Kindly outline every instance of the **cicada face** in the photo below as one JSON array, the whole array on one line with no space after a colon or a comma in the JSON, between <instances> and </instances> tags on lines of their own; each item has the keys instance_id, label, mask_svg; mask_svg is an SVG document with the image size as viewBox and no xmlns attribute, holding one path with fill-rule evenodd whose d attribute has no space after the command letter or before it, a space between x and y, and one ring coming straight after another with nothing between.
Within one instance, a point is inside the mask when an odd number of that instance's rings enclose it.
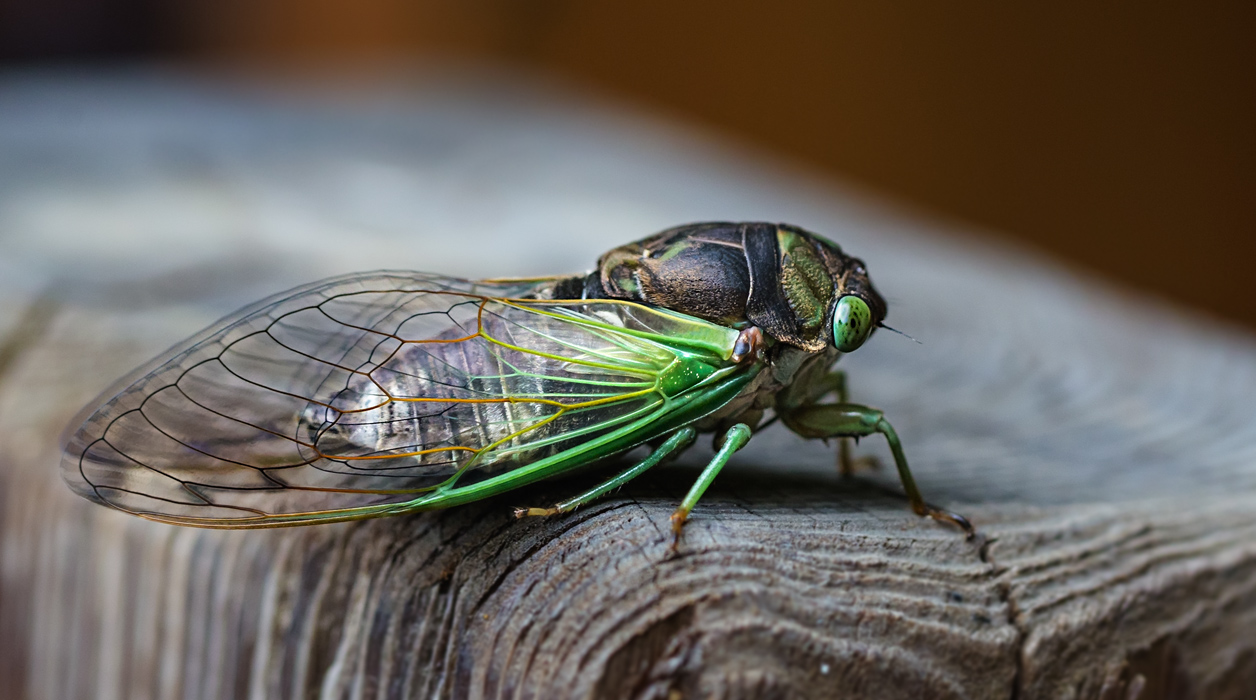
<instances>
[{"instance_id":1,"label":"cicada face","mask_svg":"<svg viewBox=\"0 0 1256 700\"><path fill-rule=\"evenodd\" d=\"M716 222L681 226L615 249L601 257L597 271L585 282L585 295L634 300L733 327L757 326L773 340L815 353L831 347L849 353L862 345L886 316L886 304L873 286L862 261L844 254L836 244L803 229L785 224Z\"/></svg>"}]
</instances>

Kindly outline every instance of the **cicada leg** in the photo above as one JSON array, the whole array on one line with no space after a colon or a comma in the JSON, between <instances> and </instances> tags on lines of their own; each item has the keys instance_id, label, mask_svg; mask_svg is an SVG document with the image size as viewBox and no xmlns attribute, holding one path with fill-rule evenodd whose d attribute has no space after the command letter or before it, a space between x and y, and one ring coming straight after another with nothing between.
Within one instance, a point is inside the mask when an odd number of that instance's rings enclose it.
<instances>
[{"instance_id":1,"label":"cicada leg","mask_svg":"<svg viewBox=\"0 0 1256 700\"><path fill-rule=\"evenodd\" d=\"M971 538L976 534L971 524L963 516L945 511L929 504L923 499L908 466L901 443L894 429L879 410L856 404L840 404L806 405L781 414L782 421L793 431L807 438L827 438L834 437L853 438L869 436L876 433L884 435L891 449L899 475L912 509L916 514L951 523L962 529Z\"/></svg>"},{"instance_id":2,"label":"cicada leg","mask_svg":"<svg viewBox=\"0 0 1256 700\"><path fill-rule=\"evenodd\" d=\"M855 443L855 439L851 437L838 437L838 461L839 473L844 477L853 476L859 469L877 469L879 465L875 457L870 455L858 458L853 457L853 447ZM819 400L830 394L834 394L838 404L847 404L849 399L845 372L839 370L827 374L821 381L821 392L810 404L817 405Z\"/></svg>"},{"instance_id":3,"label":"cicada leg","mask_svg":"<svg viewBox=\"0 0 1256 700\"><path fill-rule=\"evenodd\" d=\"M516 519L531 516L547 516L570 512L620 487L666 459L682 452L694 442L697 434L693 428L683 427L670 436L643 460L590 490L563 501L549 508L516 508L514 512Z\"/></svg>"},{"instance_id":4,"label":"cicada leg","mask_svg":"<svg viewBox=\"0 0 1256 700\"><path fill-rule=\"evenodd\" d=\"M689 514L734 453L748 443L752 435L752 429L744 423L737 423L724 434L722 443L714 456L705 468L670 518L674 535L672 548L674 552L678 544L681 530Z\"/></svg>"},{"instance_id":5,"label":"cicada leg","mask_svg":"<svg viewBox=\"0 0 1256 700\"><path fill-rule=\"evenodd\" d=\"M846 375L844 371L836 370L809 381L805 377L801 378L777 396L777 407L778 415L791 412L803 407L817 405L819 401L831 395L835 397L838 404L848 404L848 393ZM838 463L839 473L844 477L851 476L861 469L876 469L880 466L875 457L871 456L856 458L853 455L854 438L845 436L837 436L838 448Z\"/></svg>"}]
</instances>

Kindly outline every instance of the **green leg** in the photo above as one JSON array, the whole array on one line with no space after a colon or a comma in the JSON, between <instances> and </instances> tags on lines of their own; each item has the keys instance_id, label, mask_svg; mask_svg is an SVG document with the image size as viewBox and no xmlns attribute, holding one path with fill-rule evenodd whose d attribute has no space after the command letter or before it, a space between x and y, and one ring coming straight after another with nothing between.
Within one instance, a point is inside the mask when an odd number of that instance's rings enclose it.
<instances>
[{"instance_id":1,"label":"green leg","mask_svg":"<svg viewBox=\"0 0 1256 700\"><path fill-rule=\"evenodd\" d=\"M673 550L678 543L681 530L689 514L710 485L735 452L745 446L753 435L751 430L745 423L737 423L725 433L722 444L713 458L703 470L679 506L670 518L674 535Z\"/></svg>"},{"instance_id":2,"label":"green leg","mask_svg":"<svg viewBox=\"0 0 1256 700\"><path fill-rule=\"evenodd\" d=\"M845 372L835 371L823 377L821 385L822 392L816 398L816 403L821 398L830 393L836 394L837 404L848 404L848 397ZM853 438L847 437L838 437L838 461L839 473L844 477L851 477L857 470L856 462L852 454ZM875 467L875 460L869 459L868 463Z\"/></svg>"},{"instance_id":3,"label":"green leg","mask_svg":"<svg viewBox=\"0 0 1256 700\"><path fill-rule=\"evenodd\" d=\"M844 437L857 438L879 433L884 435L891 449L900 478L912 508L916 514L951 523L963 529L971 538L974 534L973 527L963 516L944 511L926 503L920 493L910 471L898 436L881 411L863 405L847 404L811 405L803 406L782 415L782 420L790 429L804 437L815 438Z\"/></svg>"},{"instance_id":4,"label":"green leg","mask_svg":"<svg viewBox=\"0 0 1256 700\"><path fill-rule=\"evenodd\" d=\"M569 512L602 496L624 485L629 481L655 466L668 457L678 454L692 444L696 437L695 430L686 426L674 433L642 461L622 472L596 487L548 508L516 508L514 512L516 518L531 516L546 516Z\"/></svg>"},{"instance_id":5,"label":"green leg","mask_svg":"<svg viewBox=\"0 0 1256 700\"><path fill-rule=\"evenodd\" d=\"M777 400L778 412L789 413L805 407L817 405L820 400L831 395L835 396L838 404L848 404L846 373L836 369L810 381L804 378L789 387ZM854 458L852 449L854 441L851 437L841 436L838 439L838 465L840 474L845 477L851 476L861 468L875 468L879 466L874 457Z\"/></svg>"},{"instance_id":6,"label":"green leg","mask_svg":"<svg viewBox=\"0 0 1256 700\"><path fill-rule=\"evenodd\" d=\"M798 376L793 383L781 391L777 396L776 406L786 412L805 406L815 404L830 394L835 394L839 403L847 403L846 373L839 370L821 373L811 372L806 376Z\"/></svg>"}]
</instances>

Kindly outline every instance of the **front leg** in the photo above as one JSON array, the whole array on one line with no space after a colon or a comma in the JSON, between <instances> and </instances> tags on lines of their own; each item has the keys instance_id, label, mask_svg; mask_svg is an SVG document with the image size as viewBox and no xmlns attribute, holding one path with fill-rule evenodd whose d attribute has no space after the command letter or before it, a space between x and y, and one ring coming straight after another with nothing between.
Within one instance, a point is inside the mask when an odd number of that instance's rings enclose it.
<instances>
[{"instance_id":1,"label":"front leg","mask_svg":"<svg viewBox=\"0 0 1256 700\"><path fill-rule=\"evenodd\" d=\"M803 407L817 405L819 401L831 395L835 397L838 404L848 404L846 373L840 370L835 370L811 379L804 376L777 395L776 403L778 415L794 412ZM877 460L870 456L857 459L853 457L852 448L854 440L850 437L842 436L838 438L838 465L840 474L844 477L849 477L861 468L879 468Z\"/></svg>"},{"instance_id":2,"label":"front leg","mask_svg":"<svg viewBox=\"0 0 1256 700\"><path fill-rule=\"evenodd\" d=\"M831 394L836 396L838 403L847 403L846 372L839 370L828 371L819 365L818 371L808 367L795 378L794 382L780 391L776 396L776 407L786 412L808 405L815 404Z\"/></svg>"},{"instance_id":3,"label":"front leg","mask_svg":"<svg viewBox=\"0 0 1256 700\"><path fill-rule=\"evenodd\" d=\"M880 410L856 404L842 403L841 404L805 405L781 414L782 421L794 432L806 438L828 438L832 437L857 438L879 433L884 435L891 449L901 481L908 497L912 509L916 514L951 523L963 529L970 539L976 534L971 524L962 516L939 509L925 502L918 489L909 468L898 436Z\"/></svg>"}]
</instances>

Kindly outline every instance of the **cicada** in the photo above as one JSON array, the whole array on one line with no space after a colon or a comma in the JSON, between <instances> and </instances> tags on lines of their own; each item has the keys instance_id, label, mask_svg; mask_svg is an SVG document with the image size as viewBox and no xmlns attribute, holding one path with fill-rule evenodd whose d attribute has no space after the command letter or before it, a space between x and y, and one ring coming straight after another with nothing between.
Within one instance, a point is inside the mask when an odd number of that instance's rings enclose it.
<instances>
[{"instance_id":1,"label":"cicada","mask_svg":"<svg viewBox=\"0 0 1256 700\"><path fill-rule=\"evenodd\" d=\"M676 227L605 253L589 274L521 280L469 280L410 271L361 272L309 284L248 306L175 347L136 372L134 382L107 396L64 444L63 474L74 491L96 502L157 522L216 528L254 528L354 520L449 507L478 501L648 445L648 455L593 488L547 508L517 508L518 517L566 513L621 486L692 445L698 433L715 433L717 450L670 519L675 534L732 454L775 419L805 438L857 438L881 433L888 442L912 510L972 531L966 520L925 503L913 480L898 437L881 411L847 401L844 375L831 369L841 354L855 351L883 324L887 309L862 263L822 237L788 224L715 222Z\"/></svg>"}]
</instances>

